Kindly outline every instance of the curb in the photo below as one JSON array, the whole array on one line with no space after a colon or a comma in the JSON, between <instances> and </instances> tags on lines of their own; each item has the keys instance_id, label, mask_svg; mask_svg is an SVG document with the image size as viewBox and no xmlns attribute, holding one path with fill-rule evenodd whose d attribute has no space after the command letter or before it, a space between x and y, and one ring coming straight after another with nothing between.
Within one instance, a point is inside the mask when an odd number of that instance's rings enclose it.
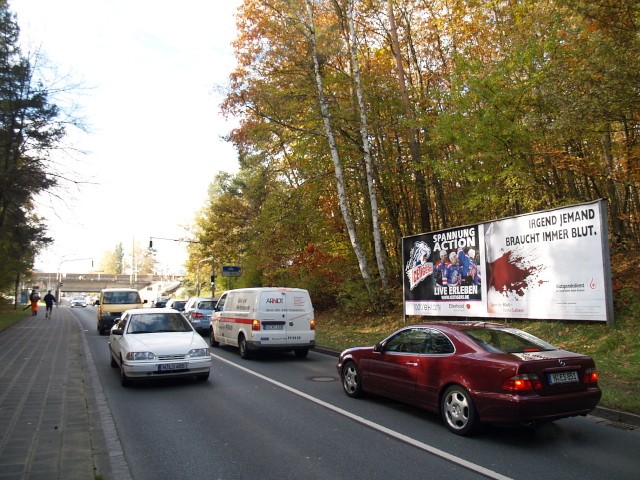
<instances>
[{"instance_id":1,"label":"curb","mask_svg":"<svg viewBox=\"0 0 640 480\"><path fill-rule=\"evenodd\" d=\"M640 426L640 415L616 410L605 407L597 406L596 407L590 414L590 415L610 421L621 426L629 426L635 428Z\"/></svg>"}]
</instances>

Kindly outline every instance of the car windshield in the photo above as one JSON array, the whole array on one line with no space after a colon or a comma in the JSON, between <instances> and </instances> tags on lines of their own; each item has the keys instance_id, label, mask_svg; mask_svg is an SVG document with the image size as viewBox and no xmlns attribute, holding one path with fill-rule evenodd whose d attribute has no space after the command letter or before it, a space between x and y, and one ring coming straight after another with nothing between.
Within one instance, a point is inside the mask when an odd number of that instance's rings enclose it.
<instances>
[{"instance_id":1,"label":"car windshield","mask_svg":"<svg viewBox=\"0 0 640 480\"><path fill-rule=\"evenodd\" d=\"M138 292L104 292L103 303L106 304L131 304L142 303L139 296Z\"/></svg>"},{"instance_id":2,"label":"car windshield","mask_svg":"<svg viewBox=\"0 0 640 480\"><path fill-rule=\"evenodd\" d=\"M133 334L167 332L189 332L193 330L190 325L180 314L174 313L167 313L157 314L150 313L142 314L132 315L128 325L128 333Z\"/></svg>"},{"instance_id":3,"label":"car windshield","mask_svg":"<svg viewBox=\"0 0 640 480\"><path fill-rule=\"evenodd\" d=\"M521 353L541 351L556 350L556 347L536 337L521 330L510 328L488 328L474 328L465 330L465 333L484 349L492 353Z\"/></svg>"}]
</instances>

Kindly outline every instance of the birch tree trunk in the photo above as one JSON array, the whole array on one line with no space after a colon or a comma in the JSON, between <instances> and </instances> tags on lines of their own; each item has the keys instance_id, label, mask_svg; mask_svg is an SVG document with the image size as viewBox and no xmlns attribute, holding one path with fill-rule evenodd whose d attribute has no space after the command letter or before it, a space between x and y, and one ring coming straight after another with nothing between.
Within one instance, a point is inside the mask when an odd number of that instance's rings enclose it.
<instances>
[{"instance_id":1,"label":"birch tree trunk","mask_svg":"<svg viewBox=\"0 0 640 480\"><path fill-rule=\"evenodd\" d=\"M385 256L380 229L379 222L378 207L374 175L370 149L367 115L367 112L364 101L357 54L357 49L354 17L355 5L356 0L348 0L347 5L347 12L349 36L349 48L353 75L358 106L360 117L360 130L366 170L366 175L368 191L371 209L375 256L382 286L385 291L388 287L388 281L386 273Z\"/></svg>"},{"instance_id":2,"label":"birch tree trunk","mask_svg":"<svg viewBox=\"0 0 640 480\"><path fill-rule=\"evenodd\" d=\"M344 183L344 177L340 157L331 122L328 103L324 94L323 81L318 55L313 12L313 0L305 0L307 11L307 25L309 33L309 40L311 45L315 79L318 95L319 105L326 137L328 142L336 176L336 185L340 208L349 236L351 244L357 259L362 277L370 294L372 294L372 280L365 254L358 239L354 223L348 207Z\"/></svg>"},{"instance_id":3,"label":"birch tree trunk","mask_svg":"<svg viewBox=\"0 0 640 480\"><path fill-rule=\"evenodd\" d=\"M430 218L426 182L421 166L420 158L421 156L418 135L414 127L409 126L408 130L410 141L410 151L412 162L414 166L414 175L419 198L420 208L420 218L422 231L426 231L430 230ZM391 45L396 64L396 73L401 96L407 120L412 121L414 118L413 108L408 93L406 83L406 77L403 65L394 13L392 4L393 0L387 0L387 13L389 17Z\"/></svg>"}]
</instances>

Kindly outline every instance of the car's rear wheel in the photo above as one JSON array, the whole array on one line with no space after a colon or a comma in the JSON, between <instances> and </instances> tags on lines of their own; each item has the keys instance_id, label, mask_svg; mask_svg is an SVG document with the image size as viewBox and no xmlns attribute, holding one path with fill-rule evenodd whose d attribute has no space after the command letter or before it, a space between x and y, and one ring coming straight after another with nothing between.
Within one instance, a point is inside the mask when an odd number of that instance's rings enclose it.
<instances>
[{"instance_id":1,"label":"car's rear wheel","mask_svg":"<svg viewBox=\"0 0 640 480\"><path fill-rule=\"evenodd\" d=\"M247 342L246 339L242 333L239 337L238 342L239 350L241 358L246 359L250 358L251 354L248 348Z\"/></svg>"},{"instance_id":2,"label":"car's rear wheel","mask_svg":"<svg viewBox=\"0 0 640 480\"><path fill-rule=\"evenodd\" d=\"M462 436L471 435L475 430L479 422L473 401L467 391L459 385L455 385L448 388L442 398L441 411L442 416L449 430L454 433Z\"/></svg>"},{"instance_id":3,"label":"car's rear wheel","mask_svg":"<svg viewBox=\"0 0 640 480\"><path fill-rule=\"evenodd\" d=\"M356 398L362 396L362 383L361 385L359 370L355 362L349 361L343 366L342 373L342 383L344 391L349 397Z\"/></svg>"},{"instance_id":4,"label":"car's rear wheel","mask_svg":"<svg viewBox=\"0 0 640 480\"><path fill-rule=\"evenodd\" d=\"M212 328L210 330L210 343L211 347L218 347L220 342L216 341L214 332Z\"/></svg>"},{"instance_id":5,"label":"car's rear wheel","mask_svg":"<svg viewBox=\"0 0 640 480\"><path fill-rule=\"evenodd\" d=\"M114 356L113 358L113 354L110 354L110 366L113 368L117 368L118 366L117 361L116 363Z\"/></svg>"},{"instance_id":6,"label":"car's rear wheel","mask_svg":"<svg viewBox=\"0 0 640 480\"><path fill-rule=\"evenodd\" d=\"M295 356L298 358L305 358L308 356L309 350L308 348L299 348L294 350Z\"/></svg>"}]
</instances>

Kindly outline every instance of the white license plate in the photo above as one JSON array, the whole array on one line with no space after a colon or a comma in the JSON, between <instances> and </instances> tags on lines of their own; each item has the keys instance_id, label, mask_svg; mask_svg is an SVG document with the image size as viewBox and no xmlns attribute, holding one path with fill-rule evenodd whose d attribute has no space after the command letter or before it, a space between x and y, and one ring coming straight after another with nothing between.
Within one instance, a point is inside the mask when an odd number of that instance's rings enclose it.
<instances>
[{"instance_id":1,"label":"white license plate","mask_svg":"<svg viewBox=\"0 0 640 480\"><path fill-rule=\"evenodd\" d=\"M571 383L575 383L579 381L578 375L576 371L571 371L567 372L563 372L553 373L548 374L548 381L550 385L558 384Z\"/></svg>"},{"instance_id":2,"label":"white license plate","mask_svg":"<svg viewBox=\"0 0 640 480\"><path fill-rule=\"evenodd\" d=\"M283 325L281 324L267 324L263 325L263 327L264 330L281 330L283 329Z\"/></svg>"},{"instance_id":3,"label":"white license plate","mask_svg":"<svg viewBox=\"0 0 640 480\"><path fill-rule=\"evenodd\" d=\"M182 363L162 364L158 365L158 370L161 371L167 371L180 370L187 369L188 367L188 363Z\"/></svg>"}]
</instances>

